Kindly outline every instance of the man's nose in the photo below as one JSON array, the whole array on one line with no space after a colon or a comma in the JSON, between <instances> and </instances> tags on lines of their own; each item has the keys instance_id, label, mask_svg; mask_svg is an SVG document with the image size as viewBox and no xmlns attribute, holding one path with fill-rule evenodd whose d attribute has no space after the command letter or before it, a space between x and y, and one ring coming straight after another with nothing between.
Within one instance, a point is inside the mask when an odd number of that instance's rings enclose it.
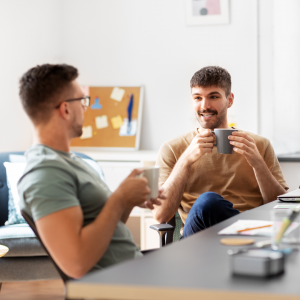
<instances>
[{"instance_id":1,"label":"man's nose","mask_svg":"<svg viewBox=\"0 0 300 300\"><path fill-rule=\"evenodd\" d=\"M205 110L209 108L210 108L210 102L207 98L203 98L201 102L201 109Z\"/></svg>"}]
</instances>

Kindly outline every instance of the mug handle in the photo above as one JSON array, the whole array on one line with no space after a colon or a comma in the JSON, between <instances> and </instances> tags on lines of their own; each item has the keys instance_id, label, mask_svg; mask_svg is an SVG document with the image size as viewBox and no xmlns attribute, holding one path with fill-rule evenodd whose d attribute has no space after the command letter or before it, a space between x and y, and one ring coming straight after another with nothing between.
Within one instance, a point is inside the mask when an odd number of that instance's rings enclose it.
<instances>
[{"instance_id":1,"label":"mug handle","mask_svg":"<svg viewBox=\"0 0 300 300\"><path fill-rule=\"evenodd\" d=\"M215 136L215 139L216 137L215 132L213 131L210 132ZM212 145L217 146L217 139L216 139L216 143Z\"/></svg>"}]
</instances>

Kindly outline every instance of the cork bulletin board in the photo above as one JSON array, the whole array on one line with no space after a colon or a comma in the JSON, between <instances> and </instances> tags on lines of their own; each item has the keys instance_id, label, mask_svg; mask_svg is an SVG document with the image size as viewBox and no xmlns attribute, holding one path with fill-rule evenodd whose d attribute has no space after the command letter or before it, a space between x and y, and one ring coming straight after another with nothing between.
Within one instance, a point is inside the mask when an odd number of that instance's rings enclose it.
<instances>
[{"instance_id":1,"label":"cork bulletin board","mask_svg":"<svg viewBox=\"0 0 300 300\"><path fill-rule=\"evenodd\" d=\"M83 127L83 136L72 140L71 144L72 150L79 150L83 148L87 150L97 149L98 150L138 150L139 148L142 115L143 97L143 87L82 87L85 93L90 96L90 104L85 113L85 117ZM131 115L131 121L130 121L129 110Z\"/></svg>"}]
</instances>

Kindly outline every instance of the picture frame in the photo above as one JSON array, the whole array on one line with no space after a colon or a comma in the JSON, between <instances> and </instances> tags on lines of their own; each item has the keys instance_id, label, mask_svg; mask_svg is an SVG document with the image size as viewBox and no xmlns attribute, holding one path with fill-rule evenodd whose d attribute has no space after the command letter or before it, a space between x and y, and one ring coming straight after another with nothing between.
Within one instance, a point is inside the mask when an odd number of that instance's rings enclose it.
<instances>
[{"instance_id":1,"label":"picture frame","mask_svg":"<svg viewBox=\"0 0 300 300\"><path fill-rule=\"evenodd\" d=\"M202 25L223 24L229 24L229 0L185 0L186 16L186 21L188 26Z\"/></svg>"}]
</instances>

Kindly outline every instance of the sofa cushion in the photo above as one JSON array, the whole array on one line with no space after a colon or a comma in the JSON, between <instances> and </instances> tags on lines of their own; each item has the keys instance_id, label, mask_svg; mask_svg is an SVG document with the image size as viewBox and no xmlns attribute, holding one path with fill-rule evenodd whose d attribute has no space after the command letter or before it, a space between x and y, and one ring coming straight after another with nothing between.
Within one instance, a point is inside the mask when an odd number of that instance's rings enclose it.
<instances>
[{"instance_id":1,"label":"sofa cushion","mask_svg":"<svg viewBox=\"0 0 300 300\"><path fill-rule=\"evenodd\" d=\"M5 256L0 259L0 282L7 282L40 280L44 280L61 279L61 278L53 263L49 257L42 256L34 257L7 257ZM34 299L39 299L38 297ZM9 299L13 299L13 297Z\"/></svg>"},{"instance_id":2,"label":"sofa cushion","mask_svg":"<svg viewBox=\"0 0 300 300\"><path fill-rule=\"evenodd\" d=\"M36 237L34 233L28 225L29 224L18 224L14 225L0 226L0 244L9 247L9 252L4 257L15 257L36 256L47 256L47 255L44 249L41 245L39 241Z\"/></svg>"},{"instance_id":3,"label":"sofa cushion","mask_svg":"<svg viewBox=\"0 0 300 300\"><path fill-rule=\"evenodd\" d=\"M26 163L16 163L4 162L4 165L6 169L6 173L8 190L9 195L8 206L8 219L5 223L5 225L9 225L26 223L26 222L22 216L20 211L19 202L19 196L17 188L17 184L19 180L24 172L26 165Z\"/></svg>"},{"instance_id":4,"label":"sofa cushion","mask_svg":"<svg viewBox=\"0 0 300 300\"><path fill-rule=\"evenodd\" d=\"M20 211L19 202L19 196L17 186L19 180L23 174L26 166L26 157L23 155L10 154L9 156L10 162L4 162L3 164L6 169L6 173L8 192L9 199L8 200L8 219L5 223L5 225L21 224L26 222L22 216ZM99 164L95 161L89 158L82 158L85 162L93 168L99 175L101 179L105 182L105 178L101 168Z\"/></svg>"}]
</instances>

